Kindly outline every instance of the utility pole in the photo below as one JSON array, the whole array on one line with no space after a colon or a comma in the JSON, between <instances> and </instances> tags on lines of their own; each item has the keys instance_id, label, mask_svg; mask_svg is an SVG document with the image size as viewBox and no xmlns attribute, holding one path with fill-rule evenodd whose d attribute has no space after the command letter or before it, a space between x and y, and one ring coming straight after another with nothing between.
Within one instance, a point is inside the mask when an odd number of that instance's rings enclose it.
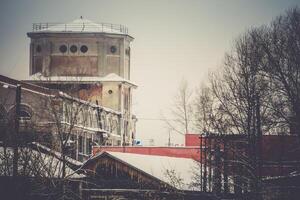
<instances>
[{"instance_id":1,"label":"utility pole","mask_svg":"<svg viewBox=\"0 0 300 200\"><path fill-rule=\"evenodd\" d=\"M205 133L204 138L204 168L203 183L203 187L202 191L205 192L207 192L207 133Z\"/></svg>"},{"instance_id":2,"label":"utility pole","mask_svg":"<svg viewBox=\"0 0 300 200\"><path fill-rule=\"evenodd\" d=\"M19 134L19 120L20 112L21 94L21 86L19 83L16 88L16 105L15 122L15 127L13 141L13 175L14 177L18 176L18 160L19 156L18 152L19 140L18 136Z\"/></svg>"},{"instance_id":3,"label":"utility pole","mask_svg":"<svg viewBox=\"0 0 300 200\"><path fill-rule=\"evenodd\" d=\"M257 179L258 179L256 184L257 186L257 197L258 199L262 199L261 194L261 189L262 171L263 166L262 155L262 136L261 124L260 105L260 101L259 96L260 95L256 94L256 123L257 137L256 135L257 155L258 160L257 167L257 173L256 171Z\"/></svg>"},{"instance_id":4,"label":"utility pole","mask_svg":"<svg viewBox=\"0 0 300 200\"><path fill-rule=\"evenodd\" d=\"M171 130L169 130L168 144L169 148L171 145Z\"/></svg>"},{"instance_id":5,"label":"utility pole","mask_svg":"<svg viewBox=\"0 0 300 200\"><path fill-rule=\"evenodd\" d=\"M200 191L203 191L203 163L202 165L203 159L203 137L202 133L199 137L200 143L200 164L199 162L200 166Z\"/></svg>"}]
</instances>

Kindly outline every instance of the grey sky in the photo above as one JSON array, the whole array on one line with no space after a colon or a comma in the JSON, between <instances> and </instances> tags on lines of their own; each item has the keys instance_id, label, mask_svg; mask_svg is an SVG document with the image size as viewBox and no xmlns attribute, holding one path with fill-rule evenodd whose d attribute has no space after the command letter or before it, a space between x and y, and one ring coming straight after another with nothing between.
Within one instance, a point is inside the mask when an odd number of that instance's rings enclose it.
<instances>
[{"instance_id":1,"label":"grey sky","mask_svg":"<svg viewBox=\"0 0 300 200\"><path fill-rule=\"evenodd\" d=\"M0 74L19 79L27 79L29 68L29 40L25 33L31 30L32 22L69 22L81 16L96 22L106 22L127 25L129 32L135 39L132 44L132 78L139 86L134 95L134 109L139 119L137 137L146 140L150 138L154 138L156 146L166 144L168 135L163 122L156 120L143 120L148 117L152 119L161 118L161 113L166 113L180 81L183 77L189 81L190 85L194 87L205 81L209 71L217 70L221 63L225 52L229 50L235 38L252 26L257 26L268 23L275 17L289 8L296 5L300 5L300 1L292 0L195 0L154 0L150 1L136 0L111 0L107 1L95 0L48 0L1 0L0 11ZM172 140L176 143L183 143L182 137L173 133Z\"/></svg>"}]
</instances>

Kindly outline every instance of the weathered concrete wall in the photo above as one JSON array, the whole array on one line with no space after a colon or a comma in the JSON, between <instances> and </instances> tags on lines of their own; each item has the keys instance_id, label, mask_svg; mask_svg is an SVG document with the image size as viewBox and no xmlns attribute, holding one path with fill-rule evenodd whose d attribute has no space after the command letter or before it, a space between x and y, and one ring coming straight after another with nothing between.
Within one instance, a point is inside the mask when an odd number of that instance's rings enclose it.
<instances>
[{"instance_id":1,"label":"weathered concrete wall","mask_svg":"<svg viewBox=\"0 0 300 200\"><path fill-rule=\"evenodd\" d=\"M130 69L129 71L130 50L129 46L132 39L125 35L90 34L76 34L72 33L58 34L44 34L36 33L34 34L30 34L31 39L30 54L30 74L34 74L40 72L47 76L74 76L78 75L85 76L106 76L107 74L114 73L129 80ZM80 49L84 46L88 47L85 53ZM60 51L62 46L66 47L65 52ZM72 52L71 47L74 46L76 50Z\"/></svg>"},{"instance_id":2,"label":"weathered concrete wall","mask_svg":"<svg viewBox=\"0 0 300 200\"><path fill-rule=\"evenodd\" d=\"M102 88L103 88L102 93L102 100L101 105L112 109L115 110L120 111L120 88L119 83L113 82L104 82Z\"/></svg>"},{"instance_id":3,"label":"weathered concrete wall","mask_svg":"<svg viewBox=\"0 0 300 200\"><path fill-rule=\"evenodd\" d=\"M90 57L84 56L51 56L50 72L51 76L77 76L81 75L86 76L93 76L98 73L97 61L97 57L93 56L88 56Z\"/></svg>"},{"instance_id":4,"label":"weathered concrete wall","mask_svg":"<svg viewBox=\"0 0 300 200\"><path fill-rule=\"evenodd\" d=\"M125 138L125 144L130 145L135 135L135 122L132 121L131 104L131 90L129 86L121 82L102 82L86 84L80 84L80 78L86 76L94 76L103 77L111 73L114 73L126 79L130 79L130 42L134 39L130 36L121 34L95 33L69 33L65 32L53 33L47 33L33 32L27 34L31 38L30 55L30 74L34 74L40 72L45 76L73 76L78 77L77 90L69 87L69 83L65 82L62 84L58 82L47 85L54 87L80 99L95 103L97 99L99 104L112 109L121 113L119 128L121 137ZM116 138L111 140L112 146L120 142L119 134ZM40 83L46 86L48 83ZM81 50L85 47L86 51Z\"/></svg>"},{"instance_id":5,"label":"weathered concrete wall","mask_svg":"<svg viewBox=\"0 0 300 200\"><path fill-rule=\"evenodd\" d=\"M98 99L98 101L101 105L102 99L102 85L98 85L92 84L87 87L89 88L84 89L80 89L79 92L79 98L84 100L87 101L95 103Z\"/></svg>"}]
</instances>

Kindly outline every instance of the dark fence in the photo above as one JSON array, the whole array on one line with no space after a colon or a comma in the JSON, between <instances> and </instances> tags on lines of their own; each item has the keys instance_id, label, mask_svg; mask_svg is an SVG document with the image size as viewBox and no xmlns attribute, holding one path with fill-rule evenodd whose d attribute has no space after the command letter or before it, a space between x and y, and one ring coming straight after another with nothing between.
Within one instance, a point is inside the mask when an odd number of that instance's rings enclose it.
<instances>
[{"instance_id":1,"label":"dark fence","mask_svg":"<svg viewBox=\"0 0 300 200\"><path fill-rule=\"evenodd\" d=\"M0 176L0 199L9 200L52 200L61 199L63 196L66 199L80 199L80 187L81 181L73 180L68 180L49 178L42 178L24 177Z\"/></svg>"}]
</instances>

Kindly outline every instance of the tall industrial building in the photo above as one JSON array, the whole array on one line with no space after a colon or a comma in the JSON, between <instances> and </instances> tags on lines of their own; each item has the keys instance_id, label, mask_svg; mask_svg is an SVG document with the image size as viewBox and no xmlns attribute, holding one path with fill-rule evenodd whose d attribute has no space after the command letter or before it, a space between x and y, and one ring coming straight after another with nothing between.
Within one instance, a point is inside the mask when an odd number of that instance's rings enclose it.
<instances>
[{"instance_id":1,"label":"tall industrial building","mask_svg":"<svg viewBox=\"0 0 300 200\"><path fill-rule=\"evenodd\" d=\"M22 88L21 99L20 126L27 128L30 123L36 132L56 133L57 129L54 124L60 123L59 126L72 127L72 136L69 143L76 148L76 158L82 160L87 159L91 152L91 145L110 146L124 146L132 145L135 138L135 125L137 120L132 111L132 92L137 86L130 79L130 44L134 38L128 34L128 29L122 25L103 23L95 23L82 17L69 23L39 23L33 24L32 31L27 33L30 40L30 61L29 65L30 79L20 81L0 76L0 113L3 119L7 118L15 113L15 99L16 89L19 84ZM55 105L56 112L60 112L59 123L53 116L47 98L51 98ZM71 123L68 113L79 108L77 119ZM6 127L9 120L4 120L0 127Z\"/></svg>"},{"instance_id":2,"label":"tall industrial building","mask_svg":"<svg viewBox=\"0 0 300 200\"><path fill-rule=\"evenodd\" d=\"M137 87L134 83L130 81L130 44L134 38L128 34L128 30L125 26L105 23L95 23L82 17L69 23L43 23L33 24L32 32L26 33L31 40L30 45L30 71L31 79L26 81L49 88L59 90L83 100L98 104L121 113L121 123L118 135L125 138L116 137L109 142L110 145L121 145L124 141L126 145L131 144L134 137L135 127L135 118L132 114L132 90Z\"/></svg>"}]
</instances>

